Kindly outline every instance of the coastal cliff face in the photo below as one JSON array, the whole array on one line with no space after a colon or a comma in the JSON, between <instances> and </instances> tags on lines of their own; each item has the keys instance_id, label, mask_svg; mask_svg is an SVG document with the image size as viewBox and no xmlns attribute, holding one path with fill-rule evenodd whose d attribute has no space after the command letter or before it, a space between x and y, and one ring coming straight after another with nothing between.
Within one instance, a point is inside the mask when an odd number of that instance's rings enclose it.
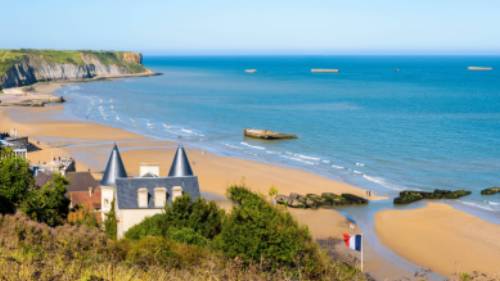
<instances>
[{"instance_id":1,"label":"coastal cliff face","mask_svg":"<svg viewBox=\"0 0 500 281\"><path fill-rule=\"evenodd\" d=\"M118 77L138 75L149 75L153 73L142 65L142 54L133 52L105 52L83 51L39 51L35 50L19 51L0 51L0 88L5 88L23 86L32 84L43 81L54 81L77 80L96 78L103 78Z\"/></svg>"}]
</instances>

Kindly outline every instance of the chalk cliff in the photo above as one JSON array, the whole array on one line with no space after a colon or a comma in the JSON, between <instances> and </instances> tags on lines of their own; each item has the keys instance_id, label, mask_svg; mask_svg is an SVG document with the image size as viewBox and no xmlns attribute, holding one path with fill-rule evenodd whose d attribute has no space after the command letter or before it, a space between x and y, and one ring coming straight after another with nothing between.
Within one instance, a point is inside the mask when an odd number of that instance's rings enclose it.
<instances>
[{"instance_id":1,"label":"chalk cliff","mask_svg":"<svg viewBox=\"0 0 500 281\"><path fill-rule=\"evenodd\" d=\"M142 54L134 52L110 52L88 51L63 51L41 50L0 50L0 88L5 88L23 86L43 81L53 81L76 80L132 76L151 75L154 73L142 66Z\"/></svg>"}]
</instances>

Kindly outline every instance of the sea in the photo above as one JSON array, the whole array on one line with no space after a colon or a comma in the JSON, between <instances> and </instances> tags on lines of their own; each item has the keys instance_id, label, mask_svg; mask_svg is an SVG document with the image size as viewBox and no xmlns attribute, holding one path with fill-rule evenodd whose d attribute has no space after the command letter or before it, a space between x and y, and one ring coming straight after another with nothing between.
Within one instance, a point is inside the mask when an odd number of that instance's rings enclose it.
<instances>
[{"instance_id":1,"label":"sea","mask_svg":"<svg viewBox=\"0 0 500 281\"><path fill-rule=\"evenodd\" d=\"M375 193L393 198L400 190L467 189L473 193L453 203L469 210L481 212L500 220L500 194L482 197L479 190L493 186L500 186L500 57L488 56L144 56L144 65L161 75L151 77L118 79L68 85L57 92L68 100L65 113L78 119L92 121L122 128L160 139L171 140L222 155L237 157L297 168L369 189ZM260 141L243 137L243 128L268 129L298 135L298 139L282 141ZM312 68L336 68L339 73L311 73ZM492 66L492 71L469 71L468 66ZM255 73L247 73L246 69L256 69Z\"/></svg>"}]
</instances>

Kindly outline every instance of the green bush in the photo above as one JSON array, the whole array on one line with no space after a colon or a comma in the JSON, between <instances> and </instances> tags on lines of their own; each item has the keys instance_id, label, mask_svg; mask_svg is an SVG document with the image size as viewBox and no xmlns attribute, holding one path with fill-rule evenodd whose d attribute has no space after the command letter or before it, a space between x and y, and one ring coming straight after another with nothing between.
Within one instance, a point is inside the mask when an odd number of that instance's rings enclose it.
<instances>
[{"instance_id":1,"label":"green bush","mask_svg":"<svg viewBox=\"0 0 500 281\"><path fill-rule=\"evenodd\" d=\"M209 240L191 228L184 227L182 228L178 228L170 227L168 230L168 238L181 243L196 245L200 246L204 246L208 245Z\"/></svg>"},{"instance_id":2,"label":"green bush","mask_svg":"<svg viewBox=\"0 0 500 281\"><path fill-rule=\"evenodd\" d=\"M129 239L139 239L145 236L168 236L168 228L172 227L177 228L189 228L194 230L204 237L211 239L221 231L222 223L224 216L224 211L218 208L215 203L206 201L200 198L193 202L187 194L176 199L172 204L165 207L165 212L146 219L141 223L129 229L124 236Z\"/></svg>"},{"instance_id":3,"label":"green bush","mask_svg":"<svg viewBox=\"0 0 500 281\"><path fill-rule=\"evenodd\" d=\"M172 242L164 237L152 236L146 236L132 243L128 251L126 259L130 263L140 267L157 266L178 266L180 258L172 249Z\"/></svg>"},{"instance_id":4,"label":"green bush","mask_svg":"<svg viewBox=\"0 0 500 281\"><path fill-rule=\"evenodd\" d=\"M69 199L66 198L66 186L68 185L68 181L61 175L54 175L52 179L39 189L35 189L31 191L21 205L21 210L27 215L34 220L48 224L50 226L55 226L64 224L69 211Z\"/></svg>"},{"instance_id":5,"label":"green bush","mask_svg":"<svg viewBox=\"0 0 500 281\"><path fill-rule=\"evenodd\" d=\"M14 205L18 206L32 188L34 185L34 180L30 170L29 169L29 165L27 161L11 154L2 149L0 160L0 195L11 202Z\"/></svg>"},{"instance_id":6,"label":"green bush","mask_svg":"<svg viewBox=\"0 0 500 281\"><path fill-rule=\"evenodd\" d=\"M15 213L15 207L10 200L1 195L0 196L0 214L11 214Z\"/></svg>"},{"instance_id":7,"label":"green bush","mask_svg":"<svg viewBox=\"0 0 500 281\"><path fill-rule=\"evenodd\" d=\"M246 264L253 263L259 263L264 270L275 270L285 268L305 274L311 277L316 274L322 274L325 264L321 258L319 249L312 239L307 229L299 226L289 213L274 207L258 195L251 192L244 187L233 186L228 189L229 197L236 205L224 223L221 234L216 238L215 246L223 251L225 255L231 258L241 258Z\"/></svg>"},{"instance_id":8,"label":"green bush","mask_svg":"<svg viewBox=\"0 0 500 281\"><path fill-rule=\"evenodd\" d=\"M105 232L109 239L116 240L117 238L117 220L115 208L115 201L113 198L111 205L111 210L106 214L104 224L104 225Z\"/></svg>"}]
</instances>

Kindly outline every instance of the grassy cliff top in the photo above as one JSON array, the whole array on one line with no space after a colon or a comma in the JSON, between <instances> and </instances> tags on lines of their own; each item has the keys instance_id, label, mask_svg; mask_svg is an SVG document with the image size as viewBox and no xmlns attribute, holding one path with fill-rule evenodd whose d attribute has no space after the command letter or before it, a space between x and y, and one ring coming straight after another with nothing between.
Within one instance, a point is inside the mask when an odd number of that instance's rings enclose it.
<instances>
[{"instance_id":1,"label":"grassy cliff top","mask_svg":"<svg viewBox=\"0 0 500 281\"><path fill-rule=\"evenodd\" d=\"M85 64L84 57L85 55L93 56L98 59L101 63L108 65L114 64L119 66L126 67L130 72L135 73L142 72L146 69L138 62L133 62L124 58L129 54L135 54L139 57L138 53L115 51L102 51L80 50L49 50L27 49L20 49L16 50L0 50L0 76L4 75L9 68L29 57L35 57L40 59L49 63L84 65Z\"/></svg>"}]
</instances>

